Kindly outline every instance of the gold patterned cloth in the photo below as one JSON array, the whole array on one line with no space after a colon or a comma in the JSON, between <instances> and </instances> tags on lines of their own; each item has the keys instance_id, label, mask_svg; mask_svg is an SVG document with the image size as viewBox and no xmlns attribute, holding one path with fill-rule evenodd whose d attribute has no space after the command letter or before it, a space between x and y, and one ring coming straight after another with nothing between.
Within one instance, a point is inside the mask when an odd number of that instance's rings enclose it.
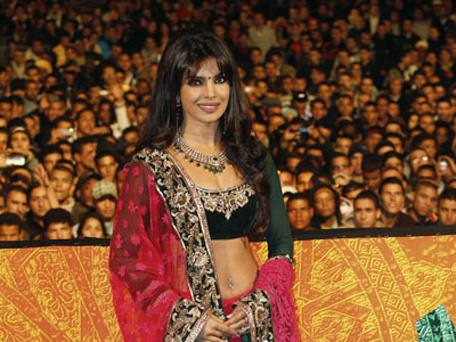
<instances>
[{"instance_id":1,"label":"gold patterned cloth","mask_svg":"<svg viewBox=\"0 0 456 342\"><path fill-rule=\"evenodd\" d=\"M294 291L301 341L336 341L404 342L417 341L418 336L415 321L443 304L454 323L456 316L456 235L442 235L440 236L351 238L295 241L295 279ZM75 341L100 342L122 342L112 302L112 294L108 277L108 247L92 246L50 246L36 248L0 249L0 341L25 342L71 342ZM259 261L267 258L267 245L259 243L251 245Z\"/></svg>"}]
</instances>

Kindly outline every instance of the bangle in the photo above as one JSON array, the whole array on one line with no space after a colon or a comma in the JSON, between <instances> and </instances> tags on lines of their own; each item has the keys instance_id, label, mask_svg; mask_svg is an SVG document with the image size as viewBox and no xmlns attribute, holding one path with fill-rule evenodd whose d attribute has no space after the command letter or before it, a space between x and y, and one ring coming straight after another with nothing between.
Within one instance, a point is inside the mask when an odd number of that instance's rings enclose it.
<instances>
[{"instance_id":1,"label":"bangle","mask_svg":"<svg viewBox=\"0 0 456 342\"><path fill-rule=\"evenodd\" d=\"M281 259L287 261L294 267L295 263L293 258L290 255L286 254L279 254L281 255L277 255L270 258L267 260L274 260Z\"/></svg>"}]
</instances>

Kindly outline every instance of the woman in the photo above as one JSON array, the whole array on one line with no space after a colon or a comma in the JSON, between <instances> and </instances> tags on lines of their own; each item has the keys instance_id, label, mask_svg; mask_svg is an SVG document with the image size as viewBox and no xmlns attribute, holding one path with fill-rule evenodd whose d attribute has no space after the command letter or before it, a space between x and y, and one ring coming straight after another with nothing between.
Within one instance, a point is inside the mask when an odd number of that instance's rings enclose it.
<instances>
[{"instance_id":1,"label":"woman","mask_svg":"<svg viewBox=\"0 0 456 342\"><path fill-rule=\"evenodd\" d=\"M108 235L106 231L105 225L101 217L97 213L93 212L89 212L84 215L78 227L77 234L78 238L106 238Z\"/></svg>"},{"instance_id":2,"label":"woman","mask_svg":"<svg viewBox=\"0 0 456 342\"><path fill-rule=\"evenodd\" d=\"M246 115L248 108L242 93L233 58L224 43L212 34L184 32L176 36L168 45L160 62L157 83L154 90L151 111L142 133L135 157L125 168L124 186L120 195L111 246L110 262L115 307L125 341L239 341L242 334L244 340L267 341L298 341L291 290L293 275L291 262L292 240L275 167L262 146L250 134L251 130ZM265 226L270 258L259 271L249 248L248 235L261 232Z\"/></svg>"}]
</instances>

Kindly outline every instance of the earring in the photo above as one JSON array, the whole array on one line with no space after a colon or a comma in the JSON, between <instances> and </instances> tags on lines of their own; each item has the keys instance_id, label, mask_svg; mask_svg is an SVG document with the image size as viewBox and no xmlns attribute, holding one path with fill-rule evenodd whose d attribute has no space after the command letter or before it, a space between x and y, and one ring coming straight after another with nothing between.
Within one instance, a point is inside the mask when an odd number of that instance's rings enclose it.
<instances>
[{"instance_id":1,"label":"earring","mask_svg":"<svg viewBox=\"0 0 456 342\"><path fill-rule=\"evenodd\" d=\"M227 126L227 118L228 114L225 112L223 116L223 123L222 134L224 135L226 134Z\"/></svg>"},{"instance_id":2,"label":"earring","mask_svg":"<svg viewBox=\"0 0 456 342\"><path fill-rule=\"evenodd\" d=\"M181 120L182 109L182 105L179 99L178 98L176 105L176 129L179 129L180 124Z\"/></svg>"}]
</instances>

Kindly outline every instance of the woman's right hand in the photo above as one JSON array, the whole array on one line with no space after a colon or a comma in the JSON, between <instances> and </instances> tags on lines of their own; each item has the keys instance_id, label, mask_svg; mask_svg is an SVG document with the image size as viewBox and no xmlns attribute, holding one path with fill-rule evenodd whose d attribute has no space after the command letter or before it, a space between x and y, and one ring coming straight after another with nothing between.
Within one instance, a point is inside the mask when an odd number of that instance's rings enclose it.
<instances>
[{"instance_id":1,"label":"woman's right hand","mask_svg":"<svg viewBox=\"0 0 456 342\"><path fill-rule=\"evenodd\" d=\"M212 315L208 320L201 331L197 338L198 342L226 342L226 338L237 336L237 331L233 328L229 327L225 322L216 316Z\"/></svg>"}]
</instances>

